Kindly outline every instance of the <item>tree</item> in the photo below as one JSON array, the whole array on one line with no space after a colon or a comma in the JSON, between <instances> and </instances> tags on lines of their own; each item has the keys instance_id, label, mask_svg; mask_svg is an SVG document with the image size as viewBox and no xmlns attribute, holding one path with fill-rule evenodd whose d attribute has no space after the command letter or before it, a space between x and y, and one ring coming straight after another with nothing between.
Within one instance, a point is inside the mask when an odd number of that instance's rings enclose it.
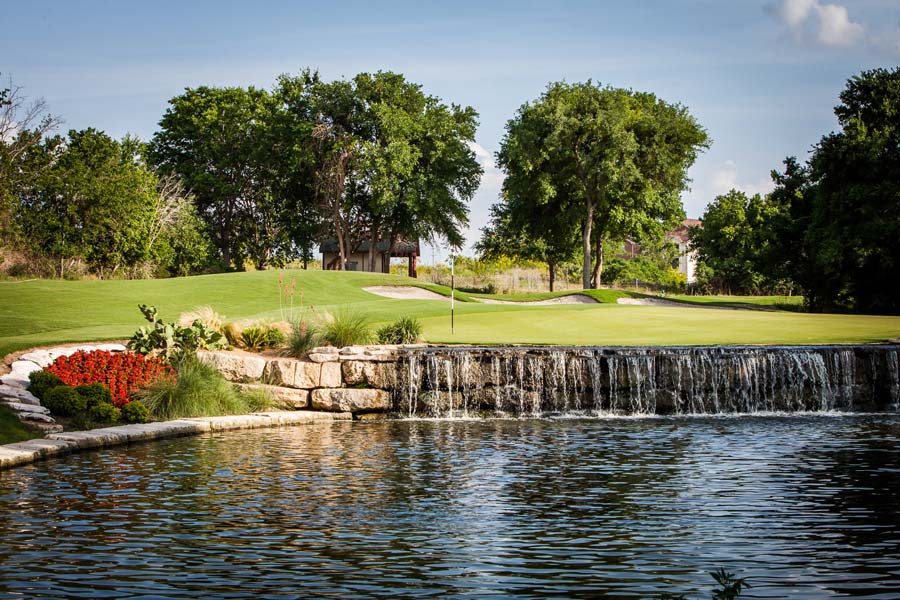
<instances>
[{"instance_id":1,"label":"tree","mask_svg":"<svg viewBox=\"0 0 900 600\"><path fill-rule=\"evenodd\" d=\"M571 223L579 223L581 232L583 288L599 285L602 276L603 245L606 240L620 240L629 235L637 237L675 225L683 216L679 195L688 183L686 172L700 150L708 146L708 136L683 106L668 104L651 94L600 86L589 81L581 84L552 83L538 101L522 106L514 118L507 123L507 131L497 156L499 164L507 174L503 190L510 199L522 193L531 197L522 206L548 205L548 211Z\"/></svg>"},{"instance_id":2,"label":"tree","mask_svg":"<svg viewBox=\"0 0 900 600\"><path fill-rule=\"evenodd\" d=\"M800 167L795 159L787 158L785 174L773 173L777 186L772 196L779 213L771 228L774 238L773 246L792 250L779 256L778 268L799 282L809 307L816 310L848 309L863 312L900 313L900 68L865 71L849 80L835 111L842 130L825 136L815 148L806 168Z\"/></svg>"},{"instance_id":3,"label":"tree","mask_svg":"<svg viewBox=\"0 0 900 600\"><path fill-rule=\"evenodd\" d=\"M473 109L445 105L438 99L423 93L420 86L405 80L401 74L380 72L374 74L362 73L352 79L332 82L309 81L306 99L313 121L311 133L316 186L323 213L327 214L338 243L341 269L345 267L347 256L363 241L369 239L369 268L374 270L377 243L386 237L391 245L400 237L447 240L454 247L463 243L462 229L467 223L467 203L477 188L482 170L468 145L474 139L477 115ZM282 85L296 86L296 80L282 78Z\"/></svg>"},{"instance_id":4,"label":"tree","mask_svg":"<svg viewBox=\"0 0 900 600\"><path fill-rule=\"evenodd\" d=\"M42 151L39 147L47 136L59 126L61 120L48 112L47 104L42 98L29 102L23 93L21 86L16 86L10 80L8 87L0 88L0 247L10 245L15 237L14 224L14 210L16 193L19 188L33 184L35 180L49 163L29 157L29 152L33 150L40 155Z\"/></svg>"},{"instance_id":5,"label":"tree","mask_svg":"<svg viewBox=\"0 0 900 600\"><path fill-rule=\"evenodd\" d=\"M118 142L93 128L80 131L70 131L66 140L59 138L46 139L40 146L34 146L31 158L40 168L41 176L30 185L17 189L17 219L36 253L59 260L59 276L64 276L66 260L81 258L100 276L116 274L122 268L132 267L149 258L152 244L151 235L157 201L157 177L141 160L142 144L132 137Z\"/></svg>"},{"instance_id":6,"label":"tree","mask_svg":"<svg viewBox=\"0 0 900 600\"><path fill-rule=\"evenodd\" d=\"M276 105L265 90L235 87L223 88L198 87L173 98L151 143L150 157L162 174L176 174L193 194L198 211L205 222L221 259L227 267L243 269L244 260L251 259L259 269L282 259L288 242L278 217L279 207L271 186L271 137L269 128Z\"/></svg>"},{"instance_id":7,"label":"tree","mask_svg":"<svg viewBox=\"0 0 900 600\"><path fill-rule=\"evenodd\" d=\"M698 253L698 261L711 269L713 288L730 293L753 294L773 290L777 285L775 270L770 265L767 260L771 252L766 237L767 226L773 221L772 209L767 201L758 194L750 197L743 192L733 189L726 194L717 196L707 208L702 218L703 226L691 230L691 245Z\"/></svg>"}]
</instances>

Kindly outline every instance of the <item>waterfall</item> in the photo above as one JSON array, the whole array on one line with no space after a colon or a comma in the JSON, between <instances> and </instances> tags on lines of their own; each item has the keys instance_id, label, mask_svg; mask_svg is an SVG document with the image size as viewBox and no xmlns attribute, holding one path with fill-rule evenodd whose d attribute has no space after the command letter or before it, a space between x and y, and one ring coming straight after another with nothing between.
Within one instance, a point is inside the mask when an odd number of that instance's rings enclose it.
<instances>
[{"instance_id":1,"label":"waterfall","mask_svg":"<svg viewBox=\"0 0 900 600\"><path fill-rule=\"evenodd\" d=\"M487 348L471 347L435 347L402 350L393 394L394 412L402 416L437 417L591 415L708 414L815 411L900 411L900 345L874 345L868 346L585 348L513 347Z\"/></svg>"}]
</instances>

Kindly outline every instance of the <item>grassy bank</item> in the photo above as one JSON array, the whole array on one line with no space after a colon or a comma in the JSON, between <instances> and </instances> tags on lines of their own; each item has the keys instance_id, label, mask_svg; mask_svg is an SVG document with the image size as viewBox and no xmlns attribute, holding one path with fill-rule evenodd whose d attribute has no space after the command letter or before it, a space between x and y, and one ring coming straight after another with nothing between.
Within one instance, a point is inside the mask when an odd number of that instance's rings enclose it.
<instances>
[{"instance_id":1,"label":"grassy bank","mask_svg":"<svg viewBox=\"0 0 900 600\"><path fill-rule=\"evenodd\" d=\"M12 410L3 405L0 405L0 444L8 444L44 436L40 431L29 429L16 417Z\"/></svg>"},{"instance_id":2,"label":"grassy bank","mask_svg":"<svg viewBox=\"0 0 900 600\"><path fill-rule=\"evenodd\" d=\"M374 325L386 323L406 314L421 319L427 341L439 343L624 345L853 343L883 341L900 338L900 317L807 314L781 311L717 310L693 307L627 306L614 304L616 298L630 293L606 290L587 292L608 304L541 306L491 305L468 301L475 295L458 294L455 331L450 334L449 303L431 300L397 300L378 297L361 289L373 285L419 285L447 295L448 289L400 276L379 274L312 271L286 271L286 280L296 279L305 306L313 305L318 312L348 308L367 315ZM0 282L0 355L30 346L128 337L143 322L136 305L142 303L156 305L165 320L175 320L180 313L200 305L210 305L228 319L282 319L278 296L278 271L223 274L162 280L116 281L71 281L45 280ZM774 304L773 299L686 297L685 301L719 304ZM529 294L509 297L491 296L498 299L539 300L551 294Z\"/></svg>"}]
</instances>

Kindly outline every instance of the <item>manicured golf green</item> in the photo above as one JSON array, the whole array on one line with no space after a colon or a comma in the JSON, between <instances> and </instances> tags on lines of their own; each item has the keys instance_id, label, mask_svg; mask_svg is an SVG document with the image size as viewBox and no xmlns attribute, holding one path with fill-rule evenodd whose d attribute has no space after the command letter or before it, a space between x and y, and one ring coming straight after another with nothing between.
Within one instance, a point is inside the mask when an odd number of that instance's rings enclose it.
<instances>
[{"instance_id":1,"label":"manicured golf green","mask_svg":"<svg viewBox=\"0 0 900 600\"><path fill-rule=\"evenodd\" d=\"M365 313L376 326L407 314L421 319L429 343L627 345L856 343L883 341L900 338L900 317L807 314L781 311L729 310L687 307L629 306L612 304L539 306L491 305L471 301L472 297L461 293L456 304L456 328L450 333L449 302L433 300L397 300L374 296L361 288L372 285L419 285L444 294L447 289L404 277L391 275L310 271L284 271L285 281L296 280L305 307L313 306L316 312L350 310ZM137 305L143 303L157 306L165 320L175 320L180 313L200 305L210 305L229 320L248 319L279 320L289 312L279 310L278 270L158 280L118 281L76 281L42 280L0 282L0 356L18 349L55 343L125 338L143 323ZM615 301L615 295L605 291L598 294L602 300ZM299 292L295 299L295 315L301 299Z\"/></svg>"}]
</instances>

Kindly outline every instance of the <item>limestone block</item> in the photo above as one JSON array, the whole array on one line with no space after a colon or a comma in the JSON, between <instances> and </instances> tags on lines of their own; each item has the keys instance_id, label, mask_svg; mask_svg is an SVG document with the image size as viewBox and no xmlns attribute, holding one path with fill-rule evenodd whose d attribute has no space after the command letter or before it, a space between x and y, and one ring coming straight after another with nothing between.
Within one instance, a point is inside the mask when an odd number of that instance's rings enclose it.
<instances>
[{"instance_id":1,"label":"limestone block","mask_svg":"<svg viewBox=\"0 0 900 600\"><path fill-rule=\"evenodd\" d=\"M371 389L337 388L339 389L317 389L312 391L311 402L312 408L319 410L346 412L373 411L385 411L389 409L391 404L391 397L387 391Z\"/></svg>"},{"instance_id":2,"label":"limestone block","mask_svg":"<svg viewBox=\"0 0 900 600\"><path fill-rule=\"evenodd\" d=\"M19 374L10 373L0 377L0 384L7 386L17 387L21 389L25 389L29 386L30 382L27 376L23 376Z\"/></svg>"},{"instance_id":3,"label":"limestone block","mask_svg":"<svg viewBox=\"0 0 900 600\"><path fill-rule=\"evenodd\" d=\"M265 370L265 381L272 385L304 389L311 389L319 386L322 368L323 364L300 361L293 359L275 359L269 361Z\"/></svg>"},{"instance_id":4,"label":"limestone block","mask_svg":"<svg viewBox=\"0 0 900 600\"><path fill-rule=\"evenodd\" d=\"M319 383L320 387L337 388L342 386L342 374L341 363L337 362L329 362L321 364L321 373Z\"/></svg>"},{"instance_id":5,"label":"limestone block","mask_svg":"<svg viewBox=\"0 0 900 600\"><path fill-rule=\"evenodd\" d=\"M248 354L220 351L201 351L196 354L201 360L217 369L228 380L234 382L248 382L257 381L262 377L266 367L266 360L261 357Z\"/></svg>"},{"instance_id":6,"label":"limestone block","mask_svg":"<svg viewBox=\"0 0 900 600\"><path fill-rule=\"evenodd\" d=\"M7 406L22 416L26 414L49 414L50 412L48 408L38 405L28 404L4 400L0 400L0 404Z\"/></svg>"},{"instance_id":7,"label":"limestone block","mask_svg":"<svg viewBox=\"0 0 900 600\"><path fill-rule=\"evenodd\" d=\"M237 384L242 391L262 391L270 395L276 406L294 409L299 409L308 407L309 403L309 390L290 388L271 385L253 384Z\"/></svg>"},{"instance_id":8,"label":"limestone block","mask_svg":"<svg viewBox=\"0 0 900 600\"><path fill-rule=\"evenodd\" d=\"M50 365L54 360L49 350L34 350L20 356L20 360L25 360L33 362L44 368Z\"/></svg>"},{"instance_id":9,"label":"limestone block","mask_svg":"<svg viewBox=\"0 0 900 600\"><path fill-rule=\"evenodd\" d=\"M333 346L322 346L320 347L316 347L310 350L310 353L328 355L336 355L339 353L339 349Z\"/></svg>"},{"instance_id":10,"label":"limestone block","mask_svg":"<svg viewBox=\"0 0 900 600\"><path fill-rule=\"evenodd\" d=\"M309 353L307 357L309 361L317 363L322 363L338 361L340 356L337 353L331 354Z\"/></svg>"},{"instance_id":11,"label":"limestone block","mask_svg":"<svg viewBox=\"0 0 900 600\"><path fill-rule=\"evenodd\" d=\"M55 423L55 419L48 414L38 413L29 413L20 415L21 420L26 421L32 422Z\"/></svg>"},{"instance_id":12,"label":"limestone block","mask_svg":"<svg viewBox=\"0 0 900 600\"><path fill-rule=\"evenodd\" d=\"M349 386L362 385L376 388L393 389L397 383L397 369L395 363L380 363L369 361L346 361L341 364L345 384Z\"/></svg>"},{"instance_id":13,"label":"limestone block","mask_svg":"<svg viewBox=\"0 0 900 600\"><path fill-rule=\"evenodd\" d=\"M49 418L45 420L36 420L29 418L23 416L22 421L27 426L37 429L46 434L62 432L64 428L63 426Z\"/></svg>"},{"instance_id":14,"label":"limestone block","mask_svg":"<svg viewBox=\"0 0 900 600\"><path fill-rule=\"evenodd\" d=\"M24 404L35 405L40 405L40 401L30 392L20 387L0 384L0 400L5 399Z\"/></svg>"}]
</instances>

